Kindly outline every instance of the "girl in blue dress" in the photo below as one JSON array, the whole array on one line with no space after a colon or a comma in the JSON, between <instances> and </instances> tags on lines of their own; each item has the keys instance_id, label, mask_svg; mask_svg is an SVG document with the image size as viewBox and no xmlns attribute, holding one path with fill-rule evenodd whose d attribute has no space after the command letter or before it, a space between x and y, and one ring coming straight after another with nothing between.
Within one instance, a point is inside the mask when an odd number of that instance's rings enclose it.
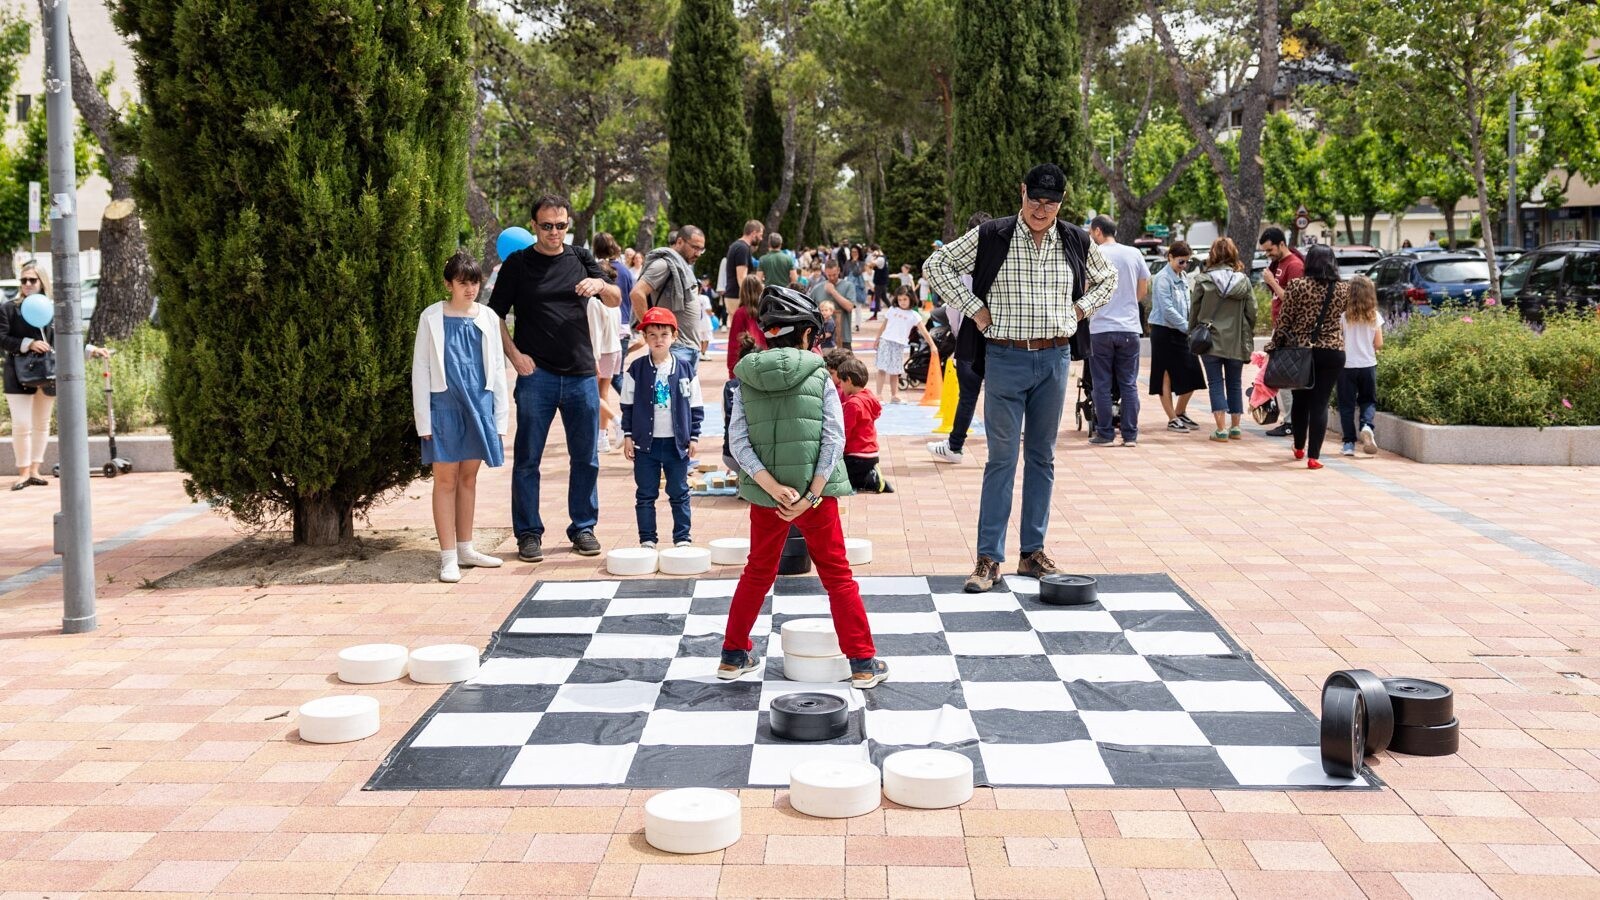
<instances>
[{"instance_id":1,"label":"girl in blue dress","mask_svg":"<svg viewBox=\"0 0 1600 900\"><path fill-rule=\"evenodd\" d=\"M429 306L420 317L413 357L412 388L416 428L421 440L422 462L432 466L434 484L431 508L440 544L440 581L459 582L461 567L499 567L502 559L476 551L472 543L477 471L482 463L498 468L503 462L502 440L508 429L509 395L499 319L488 307L475 302L482 282L482 268L465 250L458 250L445 266L444 280L451 299Z\"/></svg>"}]
</instances>

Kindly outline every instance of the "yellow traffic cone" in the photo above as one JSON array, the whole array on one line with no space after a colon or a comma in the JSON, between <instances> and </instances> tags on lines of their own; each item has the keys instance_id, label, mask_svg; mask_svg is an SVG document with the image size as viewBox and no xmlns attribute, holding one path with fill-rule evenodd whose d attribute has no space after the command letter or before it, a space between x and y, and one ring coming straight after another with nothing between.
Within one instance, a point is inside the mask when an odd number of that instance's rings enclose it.
<instances>
[{"instance_id":1,"label":"yellow traffic cone","mask_svg":"<svg viewBox=\"0 0 1600 900\"><path fill-rule=\"evenodd\" d=\"M951 432L956 409L959 398L959 386L955 371L955 363L953 358L946 361L938 413L938 422L932 432L938 434L947 434Z\"/></svg>"}]
</instances>

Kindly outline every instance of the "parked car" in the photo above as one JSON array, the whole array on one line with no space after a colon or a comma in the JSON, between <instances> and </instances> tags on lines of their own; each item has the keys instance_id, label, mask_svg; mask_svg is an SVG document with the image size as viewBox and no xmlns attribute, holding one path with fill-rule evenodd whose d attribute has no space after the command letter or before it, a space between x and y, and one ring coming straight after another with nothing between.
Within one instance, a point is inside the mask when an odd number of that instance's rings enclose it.
<instances>
[{"instance_id":1,"label":"parked car","mask_svg":"<svg viewBox=\"0 0 1600 900\"><path fill-rule=\"evenodd\" d=\"M1133 240L1132 245L1142 253L1149 255L1160 255L1164 253L1165 242L1162 238L1146 235Z\"/></svg>"},{"instance_id":2,"label":"parked car","mask_svg":"<svg viewBox=\"0 0 1600 900\"><path fill-rule=\"evenodd\" d=\"M1356 275L1364 273L1386 256L1380 248L1367 245L1350 245L1333 248L1341 280L1347 280Z\"/></svg>"},{"instance_id":3,"label":"parked car","mask_svg":"<svg viewBox=\"0 0 1600 900\"><path fill-rule=\"evenodd\" d=\"M1366 272L1375 284L1380 310L1387 320L1396 321L1413 314L1432 315L1442 306L1480 302L1487 293L1490 285L1487 260L1462 254L1427 254L1418 256L1400 254L1383 258Z\"/></svg>"},{"instance_id":4,"label":"parked car","mask_svg":"<svg viewBox=\"0 0 1600 900\"><path fill-rule=\"evenodd\" d=\"M1514 305L1526 321L1540 325L1548 313L1578 310L1600 310L1600 241L1563 241L1544 245L1518 259L1502 272L1500 283L1502 300L1509 307Z\"/></svg>"},{"instance_id":5,"label":"parked car","mask_svg":"<svg viewBox=\"0 0 1600 900\"><path fill-rule=\"evenodd\" d=\"M1151 275L1153 276L1161 271L1168 265L1168 261L1164 258L1155 256L1147 256L1144 258Z\"/></svg>"}]
</instances>

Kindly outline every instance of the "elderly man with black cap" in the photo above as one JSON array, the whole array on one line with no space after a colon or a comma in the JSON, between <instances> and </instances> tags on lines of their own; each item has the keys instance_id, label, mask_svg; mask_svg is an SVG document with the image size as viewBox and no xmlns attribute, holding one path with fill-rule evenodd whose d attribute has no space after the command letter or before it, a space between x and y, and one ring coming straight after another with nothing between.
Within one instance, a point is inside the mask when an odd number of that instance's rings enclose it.
<instances>
[{"instance_id":1,"label":"elderly man with black cap","mask_svg":"<svg viewBox=\"0 0 1600 900\"><path fill-rule=\"evenodd\" d=\"M988 591L1000 577L1019 451L1025 456L1018 574L1035 577L1059 571L1044 549L1054 477L1054 448L1066 395L1071 340L1081 321L1111 299L1118 276L1083 229L1057 218L1067 182L1061 168L1048 162L1029 170L1020 188L1022 207L1017 216L990 220L938 249L924 264L928 278L946 303L958 306L977 328L963 328L956 355L984 373L986 387L984 417L989 456L983 479L979 512L977 564L963 587L968 592ZM961 279L971 273L971 288Z\"/></svg>"}]
</instances>

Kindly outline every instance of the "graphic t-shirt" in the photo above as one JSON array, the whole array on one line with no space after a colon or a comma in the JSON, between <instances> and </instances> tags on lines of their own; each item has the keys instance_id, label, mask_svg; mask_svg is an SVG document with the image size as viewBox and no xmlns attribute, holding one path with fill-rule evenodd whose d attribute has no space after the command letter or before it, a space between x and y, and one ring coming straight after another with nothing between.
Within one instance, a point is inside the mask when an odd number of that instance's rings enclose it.
<instances>
[{"instance_id":1,"label":"graphic t-shirt","mask_svg":"<svg viewBox=\"0 0 1600 900\"><path fill-rule=\"evenodd\" d=\"M652 386L651 400L653 412L652 436L669 436L673 434L671 411L671 377L674 367L674 362L670 354L666 361L656 366L655 379Z\"/></svg>"},{"instance_id":2,"label":"graphic t-shirt","mask_svg":"<svg viewBox=\"0 0 1600 900\"><path fill-rule=\"evenodd\" d=\"M884 315L886 321L880 339L901 344L908 344L911 331L921 322L921 316L915 311L896 307L888 310Z\"/></svg>"}]
</instances>

